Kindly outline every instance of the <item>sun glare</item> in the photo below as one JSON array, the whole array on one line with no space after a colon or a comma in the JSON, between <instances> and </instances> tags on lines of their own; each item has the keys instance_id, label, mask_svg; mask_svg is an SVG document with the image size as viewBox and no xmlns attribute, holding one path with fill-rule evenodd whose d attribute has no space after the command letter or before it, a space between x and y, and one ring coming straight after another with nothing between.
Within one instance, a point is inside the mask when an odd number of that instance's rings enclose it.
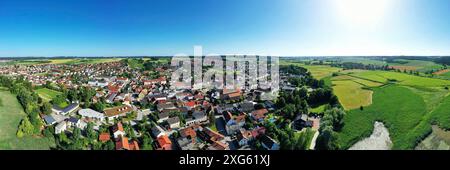
<instances>
[{"instance_id":1,"label":"sun glare","mask_svg":"<svg viewBox=\"0 0 450 170\"><path fill-rule=\"evenodd\" d=\"M338 19L342 21L346 24L350 24L352 26L375 26L384 19L385 19L388 9L391 5L392 0L334 0L334 5L336 9Z\"/></svg>"}]
</instances>

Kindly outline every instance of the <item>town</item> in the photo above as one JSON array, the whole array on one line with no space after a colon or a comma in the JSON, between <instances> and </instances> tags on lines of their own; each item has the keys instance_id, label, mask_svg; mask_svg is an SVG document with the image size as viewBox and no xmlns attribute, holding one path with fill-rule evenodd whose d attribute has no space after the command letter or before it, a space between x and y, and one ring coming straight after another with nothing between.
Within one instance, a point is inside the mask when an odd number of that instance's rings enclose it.
<instances>
[{"instance_id":1,"label":"town","mask_svg":"<svg viewBox=\"0 0 450 170\"><path fill-rule=\"evenodd\" d=\"M316 141L319 136L321 113L309 111L310 105L330 103L329 107L340 104L330 90L324 87L323 82L313 78L307 70L300 67L289 66L280 68L280 94L278 99L273 101L260 99L265 89L222 89L186 89L176 85L170 85L171 74L177 68L170 65L168 58L127 58L122 60L89 64L57 64L7 65L0 68L2 86L8 87L18 98L28 116L21 121L17 135L19 137L30 135L54 138L56 142L56 149L119 150L247 150L262 149L267 150L290 149L315 149ZM329 108L329 110L339 113L339 110Z\"/></svg>"}]
</instances>

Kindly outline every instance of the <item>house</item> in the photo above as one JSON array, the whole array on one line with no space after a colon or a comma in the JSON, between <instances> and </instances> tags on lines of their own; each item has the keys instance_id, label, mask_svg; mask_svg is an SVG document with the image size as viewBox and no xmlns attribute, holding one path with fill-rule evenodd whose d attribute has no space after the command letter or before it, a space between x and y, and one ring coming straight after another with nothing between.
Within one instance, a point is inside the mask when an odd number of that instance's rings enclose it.
<instances>
[{"instance_id":1,"label":"house","mask_svg":"<svg viewBox=\"0 0 450 170\"><path fill-rule=\"evenodd\" d=\"M64 108L60 108L56 105L55 104L52 108L52 110L55 114L59 114L66 115L76 110L77 108L78 110L79 104L75 103L73 103Z\"/></svg>"},{"instance_id":2,"label":"house","mask_svg":"<svg viewBox=\"0 0 450 170\"><path fill-rule=\"evenodd\" d=\"M166 133L159 125L155 125L155 126L151 128L152 133L155 137L159 137L163 135L166 135Z\"/></svg>"},{"instance_id":3,"label":"house","mask_svg":"<svg viewBox=\"0 0 450 170\"><path fill-rule=\"evenodd\" d=\"M194 111L192 115L193 116L187 119L186 120L186 126L189 126L195 124L200 124L204 123L208 121L208 118L206 114L202 111Z\"/></svg>"},{"instance_id":4,"label":"house","mask_svg":"<svg viewBox=\"0 0 450 170\"><path fill-rule=\"evenodd\" d=\"M140 150L138 143L136 140L133 140L130 142L129 143L130 150Z\"/></svg>"},{"instance_id":5,"label":"house","mask_svg":"<svg viewBox=\"0 0 450 170\"><path fill-rule=\"evenodd\" d=\"M169 117L169 112L162 112L158 114L158 118L159 118L157 122L160 123L166 121Z\"/></svg>"},{"instance_id":6,"label":"house","mask_svg":"<svg viewBox=\"0 0 450 170\"><path fill-rule=\"evenodd\" d=\"M99 136L99 141L103 142L104 143L110 140L110 134L105 132L103 134L102 132Z\"/></svg>"},{"instance_id":7,"label":"house","mask_svg":"<svg viewBox=\"0 0 450 170\"><path fill-rule=\"evenodd\" d=\"M266 135L262 135L260 139L262 145L265 149L270 150L279 150L280 148L279 144L273 139Z\"/></svg>"},{"instance_id":8,"label":"house","mask_svg":"<svg viewBox=\"0 0 450 170\"><path fill-rule=\"evenodd\" d=\"M159 150L172 150L172 143L170 139L169 139L167 135L163 135L159 137L158 136L157 140L160 147L160 148L157 149Z\"/></svg>"},{"instance_id":9,"label":"house","mask_svg":"<svg viewBox=\"0 0 450 170\"><path fill-rule=\"evenodd\" d=\"M114 100L117 95L117 92L112 92L108 94L106 98L106 102L112 104L110 103L114 103Z\"/></svg>"},{"instance_id":10,"label":"house","mask_svg":"<svg viewBox=\"0 0 450 170\"><path fill-rule=\"evenodd\" d=\"M176 109L175 105L172 103L160 103L162 104L158 104L157 107L158 111L167 110Z\"/></svg>"},{"instance_id":11,"label":"house","mask_svg":"<svg viewBox=\"0 0 450 170\"><path fill-rule=\"evenodd\" d=\"M47 125L52 125L56 123L57 123L55 119L50 115L45 115L43 118L44 120Z\"/></svg>"},{"instance_id":12,"label":"house","mask_svg":"<svg viewBox=\"0 0 450 170\"><path fill-rule=\"evenodd\" d=\"M171 129L180 128L180 120L178 116L174 117L172 117L167 119L167 123L168 123Z\"/></svg>"},{"instance_id":13,"label":"house","mask_svg":"<svg viewBox=\"0 0 450 170\"><path fill-rule=\"evenodd\" d=\"M132 108L130 106L126 105L122 106L119 106L104 110L104 114L109 120L120 117L121 116L126 116L126 114L132 111Z\"/></svg>"},{"instance_id":14,"label":"house","mask_svg":"<svg viewBox=\"0 0 450 170\"><path fill-rule=\"evenodd\" d=\"M69 117L71 118L67 119L67 126L72 127L79 127L80 125L80 121L79 119L74 117Z\"/></svg>"},{"instance_id":15,"label":"house","mask_svg":"<svg viewBox=\"0 0 450 170\"><path fill-rule=\"evenodd\" d=\"M121 136L120 136L118 140L116 142L116 150L130 150L130 147L129 142L127 137Z\"/></svg>"},{"instance_id":16,"label":"house","mask_svg":"<svg viewBox=\"0 0 450 170\"><path fill-rule=\"evenodd\" d=\"M117 125L113 127L113 132L115 140L116 139L120 137L121 136L125 136L125 132L123 128L123 126L121 122L117 123Z\"/></svg>"},{"instance_id":17,"label":"house","mask_svg":"<svg viewBox=\"0 0 450 170\"><path fill-rule=\"evenodd\" d=\"M232 116L231 113L228 112L227 115L229 116L225 117L224 115L226 122L225 129L226 127L227 134L233 134L239 132L240 129L245 125L245 121L246 115L242 114L238 116Z\"/></svg>"},{"instance_id":18,"label":"house","mask_svg":"<svg viewBox=\"0 0 450 170\"><path fill-rule=\"evenodd\" d=\"M253 139L254 138L256 138L262 135L264 135L266 130L265 127L259 127L259 126L255 128L251 131Z\"/></svg>"},{"instance_id":19,"label":"house","mask_svg":"<svg viewBox=\"0 0 450 170\"><path fill-rule=\"evenodd\" d=\"M229 144L224 142L218 141L214 141L208 148L207 150L229 150Z\"/></svg>"},{"instance_id":20,"label":"house","mask_svg":"<svg viewBox=\"0 0 450 170\"><path fill-rule=\"evenodd\" d=\"M240 129L238 134L237 135L237 139L239 146L243 146L248 145L248 142L252 140L253 139L254 139L252 135L252 132L250 131L248 131L244 129Z\"/></svg>"},{"instance_id":21,"label":"house","mask_svg":"<svg viewBox=\"0 0 450 170\"><path fill-rule=\"evenodd\" d=\"M102 121L104 121L105 116L104 114L88 108L86 109L82 109L78 111L79 115L81 115L83 117L92 119Z\"/></svg>"},{"instance_id":22,"label":"house","mask_svg":"<svg viewBox=\"0 0 450 170\"><path fill-rule=\"evenodd\" d=\"M61 134L59 133L64 132L67 128L67 123L64 121L61 122L55 126L55 134Z\"/></svg>"},{"instance_id":23,"label":"house","mask_svg":"<svg viewBox=\"0 0 450 170\"><path fill-rule=\"evenodd\" d=\"M266 109L258 109L260 110L256 110L252 112L250 113L252 114L250 114L252 118L256 121L263 122L266 115L268 112L268 110Z\"/></svg>"},{"instance_id":24,"label":"house","mask_svg":"<svg viewBox=\"0 0 450 170\"><path fill-rule=\"evenodd\" d=\"M251 102L246 102L239 104L239 111L249 113L255 110L254 108L254 104Z\"/></svg>"},{"instance_id":25,"label":"house","mask_svg":"<svg viewBox=\"0 0 450 170\"><path fill-rule=\"evenodd\" d=\"M184 105L186 107L190 109L191 109L195 108L196 104L196 102L194 101L187 101L189 102L185 102Z\"/></svg>"}]
</instances>

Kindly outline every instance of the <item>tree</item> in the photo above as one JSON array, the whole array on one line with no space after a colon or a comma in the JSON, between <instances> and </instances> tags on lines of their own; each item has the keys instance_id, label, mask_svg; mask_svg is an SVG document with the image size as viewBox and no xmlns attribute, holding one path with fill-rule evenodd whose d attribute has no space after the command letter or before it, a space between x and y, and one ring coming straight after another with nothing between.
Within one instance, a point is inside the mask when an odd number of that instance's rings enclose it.
<instances>
[{"instance_id":1,"label":"tree","mask_svg":"<svg viewBox=\"0 0 450 170\"><path fill-rule=\"evenodd\" d=\"M79 128L75 128L73 131L72 139L75 141L80 139L81 137L81 129Z\"/></svg>"},{"instance_id":2,"label":"tree","mask_svg":"<svg viewBox=\"0 0 450 170\"><path fill-rule=\"evenodd\" d=\"M338 146L336 141L336 137L332 126L325 126L322 130L320 134L317 139L316 144L316 149L319 150L334 150L338 149Z\"/></svg>"},{"instance_id":3,"label":"tree","mask_svg":"<svg viewBox=\"0 0 450 170\"><path fill-rule=\"evenodd\" d=\"M98 102L96 103L92 106L92 110L93 109L99 112L103 112L103 111L105 107L103 103L102 102Z\"/></svg>"},{"instance_id":4,"label":"tree","mask_svg":"<svg viewBox=\"0 0 450 170\"><path fill-rule=\"evenodd\" d=\"M29 120L28 117L25 117L21 122L20 124L16 135L20 138L26 135L32 135L34 132L34 127Z\"/></svg>"},{"instance_id":5,"label":"tree","mask_svg":"<svg viewBox=\"0 0 450 170\"><path fill-rule=\"evenodd\" d=\"M153 140L148 133L145 133L143 136L142 140L142 144L141 149L144 150L153 150L153 145L152 147Z\"/></svg>"},{"instance_id":6,"label":"tree","mask_svg":"<svg viewBox=\"0 0 450 170\"><path fill-rule=\"evenodd\" d=\"M106 143L105 148L107 150L114 150L115 149L115 145L113 141L111 140L110 140Z\"/></svg>"},{"instance_id":7,"label":"tree","mask_svg":"<svg viewBox=\"0 0 450 170\"><path fill-rule=\"evenodd\" d=\"M43 135L48 138L54 138L53 133L52 133L54 130L52 126L49 127L48 127L43 131Z\"/></svg>"},{"instance_id":8,"label":"tree","mask_svg":"<svg viewBox=\"0 0 450 170\"><path fill-rule=\"evenodd\" d=\"M48 102L44 102L42 105L41 109L42 113L46 114L47 115L51 114L52 112L52 105Z\"/></svg>"},{"instance_id":9,"label":"tree","mask_svg":"<svg viewBox=\"0 0 450 170\"><path fill-rule=\"evenodd\" d=\"M98 137L98 134L94 131L93 126L94 126L92 122L89 122L86 128L86 134L92 144Z\"/></svg>"}]
</instances>

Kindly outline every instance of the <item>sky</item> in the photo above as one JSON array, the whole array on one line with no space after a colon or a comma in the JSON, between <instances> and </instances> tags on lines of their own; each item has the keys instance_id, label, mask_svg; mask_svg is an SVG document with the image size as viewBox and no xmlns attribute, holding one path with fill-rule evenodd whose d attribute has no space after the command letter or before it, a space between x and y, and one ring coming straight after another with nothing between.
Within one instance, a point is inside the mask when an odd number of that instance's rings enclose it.
<instances>
[{"instance_id":1,"label":"sky","mask_svg":"<svg viewBox=\"0 0 450 170\"><path fill-rule=\"evenodd\" d=\"M444 0L188 0L130 0L124 1L110 0L0 0L0 57L27 56L149 56L184 54L193 55L194 46L202 46L204 54L247 54L297 56L413 55L450 55L450 0Z\"/></svg>"}]
</instances>

